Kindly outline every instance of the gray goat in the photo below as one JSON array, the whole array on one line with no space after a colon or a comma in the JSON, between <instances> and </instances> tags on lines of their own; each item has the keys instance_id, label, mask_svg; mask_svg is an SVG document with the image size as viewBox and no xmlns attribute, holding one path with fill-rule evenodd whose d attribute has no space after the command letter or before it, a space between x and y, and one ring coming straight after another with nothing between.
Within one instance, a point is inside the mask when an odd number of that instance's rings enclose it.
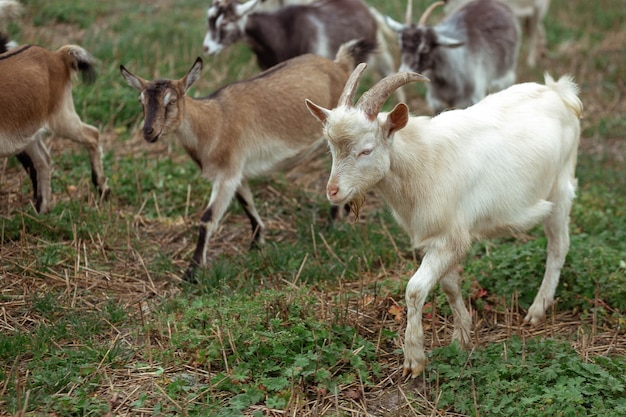
<instances>
[{"instance_id":1,"label":"gray goat","mask_svg":"<svg viewBox=\"0 0 626 417\"><path fill-rule=\"evenodd\" d=\"M515 74L520 42L520 31L517 19L511 9L506 5L496 0L475 0L465 5L436 25L428 26L427 21L433 10L445 4L441 0L428 7L416 25L411 23L411 0L409 0L405 25L388 18L387 22L399 35L402 58L401 71L414 71L425 75L432 81L428 85L427 102L436 114L448 108L465 108L478 102L488 94L506 88L515 82Z\"/></svg>"}]
</instances>

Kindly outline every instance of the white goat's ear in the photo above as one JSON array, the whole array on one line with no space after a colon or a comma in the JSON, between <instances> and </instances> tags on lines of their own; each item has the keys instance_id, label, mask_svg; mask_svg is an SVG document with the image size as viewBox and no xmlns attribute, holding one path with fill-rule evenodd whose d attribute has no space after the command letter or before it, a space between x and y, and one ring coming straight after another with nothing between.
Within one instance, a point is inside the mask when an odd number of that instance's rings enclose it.
<instances>
[{"instance_id":1,"label":"white goat's ear","mask_svg":"<svg viewBox=\"0 0 626 417\"><path fill-rule=\"evenodd\" d=\"M394 108L387 116L386 122L388 131L387 135L389 137L394 133L399 130L405 127L408 122L409 118L409 111L408 106L404 103L398 103Z\"/></svg>"},{"instance_id":2,"label":"white goat's ear","mask_svg":"<svg viewBox=\"0 0 626 417\"><path fill-rule=\"evenodd\" d=\"M257 5L258 1L259 0L249 0L248 2L241 4L237 4L236 7L236 15L239 17L243 16L249 13L255 9Z\"/></svg>"},{"instance_id":3,"label":"white goat's ear","mask_svg":"<svg viewBox=\"0 0 626 417\"><path fill-rule=\"evenodd\" d=\"M185 87L185 92L198 80L201 74L203 64L202 60L199 56L187 74L181 80Z\"/></svg>"},{"instance_id":4,"label":"white goat's ear","mask_svg":"<svg viewBox=\"0 0 626 417\"><path fill-rule=\"evenodd\" d=\"M317 105L308 99L305 99L305 104L306 102L307 107L313 116L314 116L324 125L326 121L331 112L331 111L322 107Z\"/></svg>"},{"instance_id":5,"label":"white goat's ear","mask_svg":"<svg viewBox=\"0 0 626 417\"><path fill-rule=\"evenodd\" d=\"M142 91L147 83L146 81L135 75L131 73L122 65L120 65L120 71L122 75L125 79L129 85L137 90Z\"/></svg>"},{"instance_id":6,"label":"white goat's ear","mask_svg":"<svg viewBox=\"0 0 626 417\"><path fill-rule=\"evenodd\" d=\"M407 25L406 25L395 20L388 16L385 16L385 22L389 28L390 28L396 32L400 32L407 28Z\"/></svg>"}]
</instances>

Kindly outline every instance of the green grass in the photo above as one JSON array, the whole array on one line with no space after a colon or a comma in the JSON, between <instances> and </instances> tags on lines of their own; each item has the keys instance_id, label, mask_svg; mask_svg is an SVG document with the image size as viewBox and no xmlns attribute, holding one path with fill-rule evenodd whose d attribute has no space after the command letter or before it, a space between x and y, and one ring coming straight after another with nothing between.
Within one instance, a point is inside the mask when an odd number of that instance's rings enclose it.
<instances>
[{"instance_id":1,"label":"green grass","mask_svg":"<svg viewBox=\"0 0 626 417\"><path fill-rule=\"evenodd\" d=\"M626 169L623 161L625 117L623 75L626 70L623 49L612 49L611 39L621 39L626 12L618 0L553 2L547 20L549 53L542 68L520 70L519 80L539 80L546 69L556 76L571 72L580 84L586 111L583 121L583 148L578 165L579 190L571 215L571 247L557 292L558 305L543 329L532 331L519 324L541 281L545 259L545 239L539 227L522 239L498 239L476 244L465 263L463 291L477 318L475 348L466 351L449 344L450 332L427 329L428 369L416 381L401 381L404 285L419 263L408 254L409 240L375 196L369 197L360 222L330 225L323 185L328 174L328 159L298 173L281 174L251 182L258 208L269 228L266 248L248 252L249 226L241 209L234 203L210 247L211 265L201 272L197 286L178 281L195 247L196 223L207 203L212 185L201 179L196 165L171 140L152 145L135 136L142 118L136 91L126 85L119 72L120 63L143 78L181 78L201 52L207 2L202 0L150 2L76 2L26 0L23 25L10 24L11 34L22 43L37 43L54 48L65 42L79 43L98 57L98 78L94 86L74 85L76 107L84 121L100 127L104 144L104 167L113 193L109 201L99 202L91 184L86 151L63 141L54 147L52 190L56 203L51 213L39 217L27 203L31 186L13 159L3 171L0 216L0 415L211 415L222 416L303 415L380 415L388 409L398 416L437 415L619 416L626 413L623 346L626 322ZM191 93L202 95L259 71L246 48L240 45L216 57L204 57L204 74ZM449 327L451 315L443 294L436 290L429 300L426 319L438 328ZM370 3L399 20L404 14L404 4L374 0ZM414 96L410 107L423 108L423 99ZM505 320L511 320L505 338L499 333ZM415 2L416 16L427 1ZM306 180L319 175L313 185Z\"/></svg>"}]
</instances>

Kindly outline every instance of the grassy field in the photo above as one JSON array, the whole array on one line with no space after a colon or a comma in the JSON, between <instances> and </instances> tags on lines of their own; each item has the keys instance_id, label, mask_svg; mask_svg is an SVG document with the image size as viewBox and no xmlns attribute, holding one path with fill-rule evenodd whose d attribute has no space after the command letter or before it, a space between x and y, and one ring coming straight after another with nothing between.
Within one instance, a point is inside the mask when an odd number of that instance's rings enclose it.
<instances>
[{"instance_id":1,"label":"grassy field","mask_svg":"<svg viewBox=\"0 0 626 417\"><path fill-rule=\"evenodd\" d=\"M429 298L424 321L429 364L421 377L407 381L401 378L402 341L405 322L404 285L420 263L409 250L409 242L375 194L369 195L358 221L329 225L324 191L330 164L328 155L289 172L251 182L258 209L268 227L267 246L261 250L249 252L249 225L243 211L234 203L210 245L211 266L202 271L198 285L187 285L179 279L195 248L197 222L208 201L211 185L199 178L197 167L170 138L148 145L138 133L142 118L136 91L126 85L119 72L120 64L144 78L180 78L201 53L208 0L106 1L24 0L25 14L7 30L20 44L35 43L54 49L65 43L78 43L98 57L98 81L93 85L74 84L75 105L83 120L100 128L112 198L101 203L92 187L86 151L65 140L49 139L55 166L52 184L55 205L51 213L39 217L32 208L30 182L14 158L1 161L0 177L0 415L108 416L187 415L244 416L626 416L626 93L626 10L623 0L553 0L547 19L548 51L535 69L526 68L524 44L517 77L521 81L541 81L545 70L556 76L571 73L580 85L585 110L578 170L579 190L571 215L571 247L557 292L558 299L545 324L532 329L521 323L543 275L546 242L539 227L516 239L489 240L475 245L464 267L464 295L474 319L473 346L466 350L451 344L451 314L441 290ZM216 57L204 57L205 70L190 94L202 95L259 71L247 48L239 45ZM409 104L414 113L426 112L422 86L411 86ZM372 0L370 4L400 20L404 3ZM421 11L426 1L419 0L414 8Z\"/></svg>"}]
</instances>

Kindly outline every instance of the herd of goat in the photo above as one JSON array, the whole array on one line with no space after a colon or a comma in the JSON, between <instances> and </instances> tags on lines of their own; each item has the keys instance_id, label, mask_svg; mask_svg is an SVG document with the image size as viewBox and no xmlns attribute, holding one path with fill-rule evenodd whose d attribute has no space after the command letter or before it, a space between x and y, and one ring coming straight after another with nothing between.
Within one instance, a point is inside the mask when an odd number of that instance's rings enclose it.
<instances>
[{"instance_id":1,"label":"herd of goat","mask_svg":"<svg viewBox=\"0 0 626 417\"><path fill-rule=\"evenodd\" d=\"M168 133L177 139L213 186L208 207L201 217L196 248L184 278L193 282L197 268L207 266L207 246L234 196L239 201L251 224L253 246L263 244L265 227L256 209L248 181L254 177L293 167L313 155L330 148L332 166L326 190L335 217L349 207L357 217L368 191L376 190L384 199L416 249L424 250L421 264L406 286L407 324L404 342L404 375L418 376L425 364L422 310L429 291L439 282L452 308L454 323L453 337L466 344L470 339L471 318L461 295L458 267L473 242L483 238L525 230L542 221L548 242L545 276L524 321L535 325L545 319L546 309L553 303L560 272L569 248L569 213L576 187L575 171L582 109L578 88L569 75L555 80L546 73L545 83L514 83L523 26L528 29L528 65L535 65L546 40L542 23L550 0L451 0L430 5L415 25L409 0L404 23L398 22L358 0L216 0L208 9L204 53L214 55L235 42L244 41L255 54L262 73L229 85L200 100L185 94L200 77L203 63L199 57L182 79L147 80L120 66L121 75L138 93L144 116L143 139L152 143ZM90 153L93 182L103 198L110 192L103 170L97 129L82 122L74 109L71 90L71 74L82 73L85 81L92 81L94 58L80 46L66 45L53 52L39 46L10 44L8 36L0 34L0 157L17 156L32 180L37 212L50 210L51 159L44 140L47 131L83 144ZM426 82L427 100L435 116L410 116L402 87L411 82ZM354 103L358 82L367 66L373 67L382 78ZM15 17L19 2L0 0L0 18ZM445 17L435 25L427 24L432 11L443 6ZM394 92L399 102L389 113L380 110ZM394 58L393 47L397 45L401 55Z\"/></svg>"}]
</instances>

